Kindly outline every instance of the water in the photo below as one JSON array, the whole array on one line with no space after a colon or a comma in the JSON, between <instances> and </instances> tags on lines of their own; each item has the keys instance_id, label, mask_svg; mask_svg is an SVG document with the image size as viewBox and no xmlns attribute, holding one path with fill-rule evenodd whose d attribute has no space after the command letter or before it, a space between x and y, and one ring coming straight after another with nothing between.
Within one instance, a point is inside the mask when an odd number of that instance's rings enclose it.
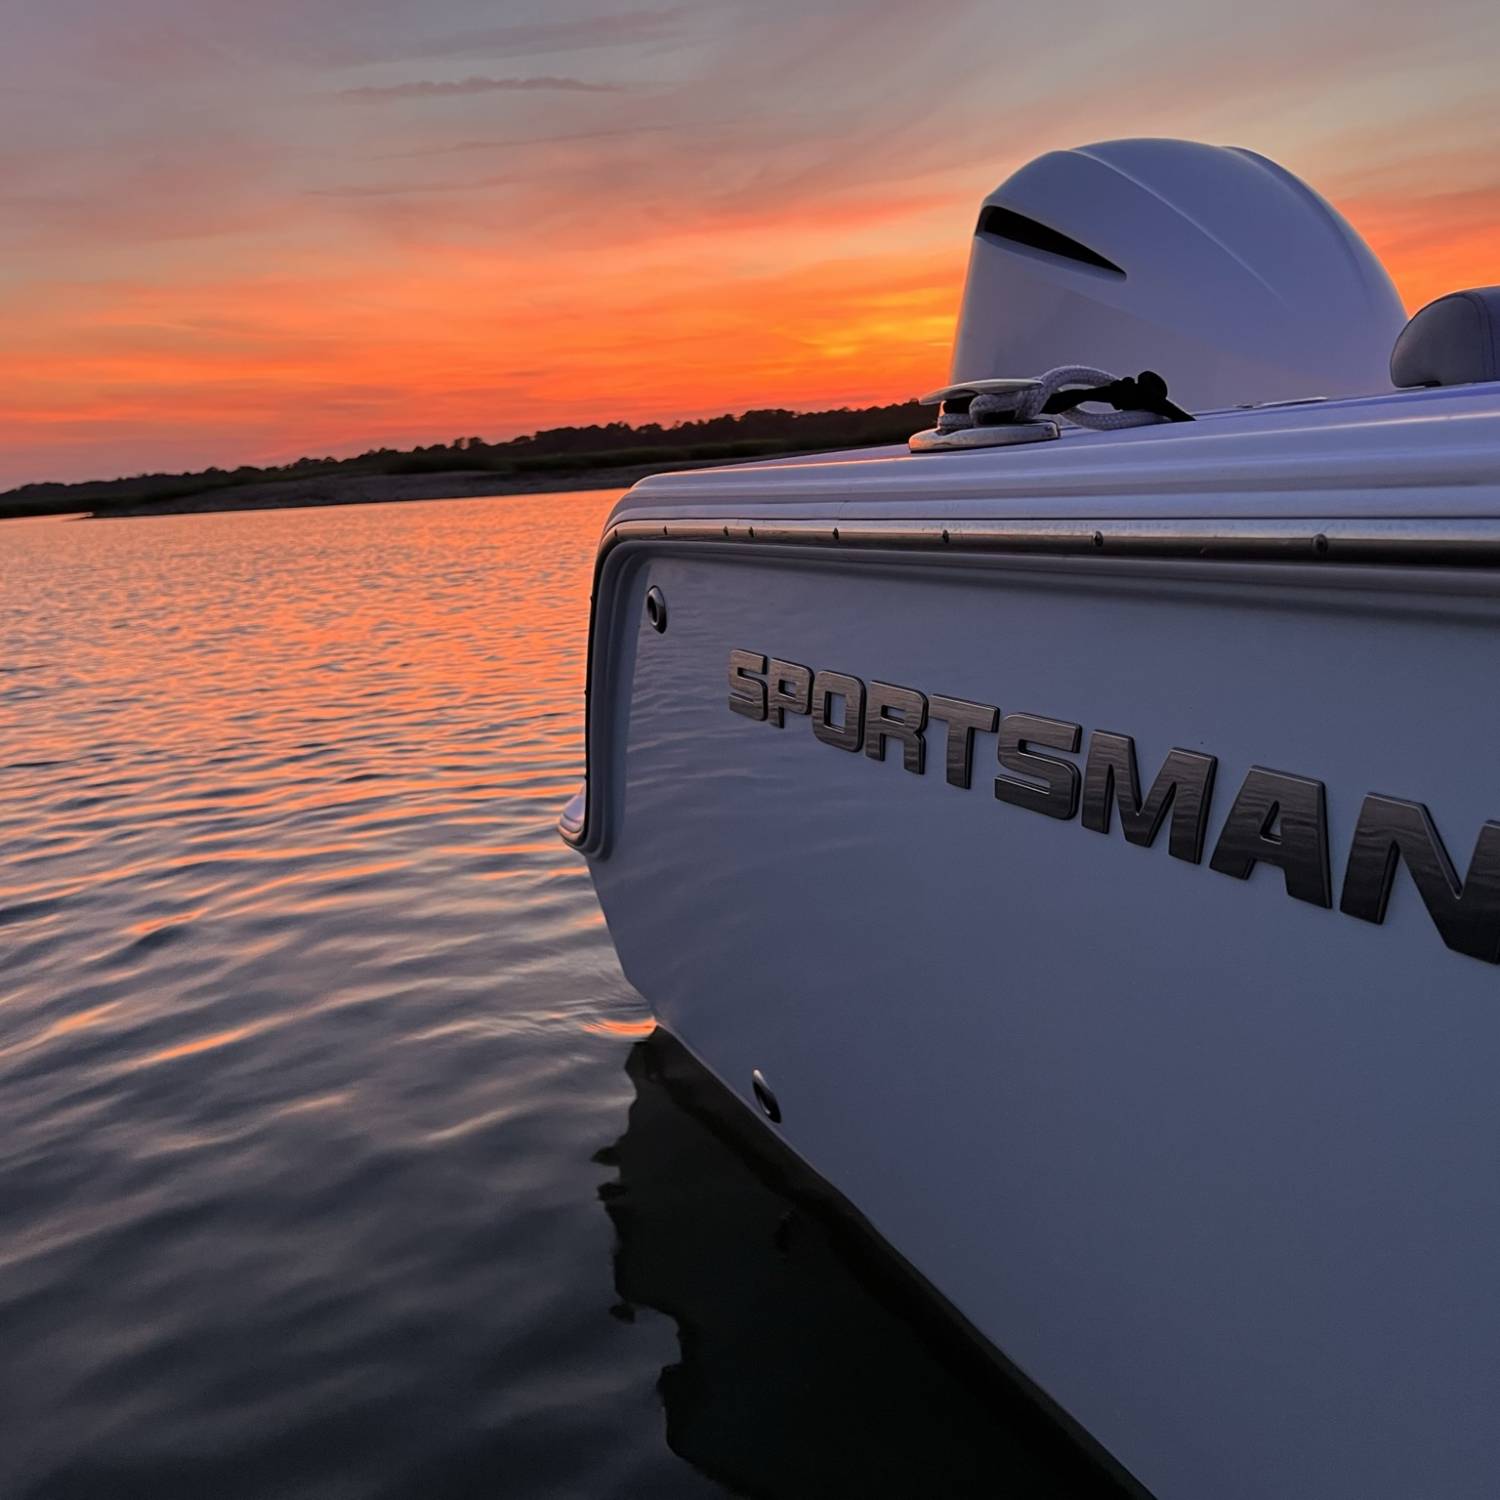
<instances>
[{"instance_id":1,"label":"water","mask_svg":"<svg viewBox=\"0 0 1500 1500\"><path fill-rule=\"evenodd\" d=\"M15 1497L489 1497L906 1494L1079 1495L1088 1485L1068 1452L943 1342L843 1236L736 1142L619 972L582 863L553 834L554 819L582 773L581 697L590 561L609 493L0 527L0 1496Z\"/></svg>"}]
</instances>

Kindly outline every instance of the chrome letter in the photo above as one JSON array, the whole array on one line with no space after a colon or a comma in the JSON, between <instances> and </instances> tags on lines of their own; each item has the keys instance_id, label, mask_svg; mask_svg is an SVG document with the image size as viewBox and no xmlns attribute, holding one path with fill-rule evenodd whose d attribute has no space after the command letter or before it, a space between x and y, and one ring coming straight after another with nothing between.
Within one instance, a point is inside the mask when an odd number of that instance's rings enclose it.
<instances>
[{"instance_id":1,"label":"chrome letter","mask_svg":"<svg viewBox=\"0 0 1500 1500\"><path fill-rule=\"evenodd\" d=\"M863 682L858 678L831 671L817 671L812 688L812 725L815 736L823 742L855 753L860 749L863 738L865 691ZM842 723L835 723L831 716L831 699L841 697L844 703Z\"/></svg>"},{"instance_id":2,"label":"chrome letter","mask_svg":"<svg viewBox=\"0 0 1500 1500\"><path fill-rule=\"evenodd\" d=\"M1282 869L1287 891L1294 898L1327 908L1332 904L1328 854L1325 789L1322 782L1253 766L1235 799L1209 864L1212 869L1239 879L1247 878L1257 862L1268 862Z\"/></svg>"},{"instance_id":3,"label":"chrome letter","mask_svg":"<svg viewBox=\"0 0 1500 1500\"><path fill-rule=\"evenodd\" d=\"M925 762L925 747L923 733L927 719L927 700L919 691L872 680L867 693L864 749L869 758L883 761L885 741L890 737L901 741L904 769L922 775Z\"/></svg>"},{"instance_id":4,"label":"chrome letter","mask_svg":"<svg viewBox=\"0 0 1500 1500\"><path fill-rule=\"evenodd\" d=\"M808 668L787 661L771 659L768 670L767 720L779 728L784 726L784 710L804 715L808 713L812 675Z\"/></svg>"},{"instance_id":5,"label":"chrome letter","mask_svg":"<svg viewBox=\"0 0 1500 1500\"><path fill-rule=\"evenodd\" d=\"M764 672L767 663L764 655L741 650L730 650L728 663L729 705L732 711L754 720L763 721L767 714L765 681L751 674Z\"/></svg>"},{"instance_id":6,"label":"chrome letter","mask_svg":"<svg viewBox=\"0 0 1500 1500\"><path fill-rule=\"evenodd\" d=\"M1500 823L1488 821L1481 827L1464 882L1460 882L1426 806L1418 803L1372 794L1365 798L1355 829L1340 902L1342 912L1377 924L1383 921L1398 862L1404 859L1417 889L1445 944L1452 950L1492 963L1500 963Z\"/></svg>"},{"instance_id":7,"label":"chrome letter","mask_svg":"<svg viewBox=\"0 0 1500 1500\"><path fill-rule=\"evenodd\" d=\"M996 707L941 695L931 695L927 701L930 718L944 721L947 725L946 756L946 780L951 785L965 789L971 786L974 731L995 732L1000 714Z\"/></svg>"},{"instance_id":8,"label":"chrome letter","mask_svg":"<svg viewBox=\"0 0 1500 1500\"><path fill-rule=\"evenodd\" d=\"M1082 823L1087 829L1108 834L1110 827L1112 802L1118 802L1121 826L1127 841L1147 848L1153 843L1170 805L1172 813L1168 850L1171 856L1195 863L1200 862L1217 758L1180 749L1171 750L1142 804L1134 742L1131 737L1096 730L1090 737L1083 784Z\"/></svg>"},{"instance_id":9,"label":"chrome letter","mask_svg":"<svg viewBox=\"0 0 1500 1500\"><path fill-rule=\"evenodd\" d=\"M1004 714L999 726L998 760L1006 769L1043 782L1043 786L1002 776L995 778L995 796L1001 800L1060 819L1070 819L1078 809L1079 773L1077 766L1068 761L1032 753L1025 747L1033 743L1076 753L1081 740L1081 725L1023 713Z\"/></svg>"}]
</instances>

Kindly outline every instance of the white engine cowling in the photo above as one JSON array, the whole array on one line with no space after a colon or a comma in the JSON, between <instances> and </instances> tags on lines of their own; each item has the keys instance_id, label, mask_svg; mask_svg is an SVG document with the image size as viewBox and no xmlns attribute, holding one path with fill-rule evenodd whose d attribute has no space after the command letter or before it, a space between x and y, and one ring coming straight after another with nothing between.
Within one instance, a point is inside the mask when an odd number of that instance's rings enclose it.
<instances>
[{"instance_id":1,"label":"white engine cowling","mask_svg":"<svg viewBox=\"0 0 1500 1500\"><path fill-rule=\"evenodd\" d=\"M1364 240L1333 207L1291 173L1251 151L1166 139L1134 139L1047 153L1022 168L985 199L973 243L952 367L952 382L1033 374L1061 364L1088 364L1127 375L1151 368L1166 377L1174 400L1197 411L1251 402L1375 393L1391 389L1387 361L1407 317L1391 279Z\"/></svg>"}]
</instances>

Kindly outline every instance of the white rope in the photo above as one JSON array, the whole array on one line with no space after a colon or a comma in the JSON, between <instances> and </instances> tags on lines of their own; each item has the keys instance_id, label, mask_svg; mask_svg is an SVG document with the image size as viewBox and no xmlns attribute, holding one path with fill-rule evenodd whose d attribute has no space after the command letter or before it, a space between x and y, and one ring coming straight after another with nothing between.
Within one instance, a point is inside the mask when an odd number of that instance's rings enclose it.
<instances>
[{"instance_id":1,"label":"white rope","mask_svg":"<svg viewBox=\"0 0 1500 1500\"><path fill-rule=\"evenodd\" d=\"M973 397L966 412L941 411L937 423L937 432L951 432L979 425L979 417L1004 416L1009 423L1030 423L1042 419L1043 409L1053 396L1072 387L1093 388L1114 384L1118 377L1097 368L1076 365L1057 367L1046 372L1036 384L1014 392L980 394ZM1054 414L1081 427L1104 431L1154 424L1171 420L1156 413L1143 411L1094 412L1075 405L1068 410Z\"/></svg>"}]
</instances>

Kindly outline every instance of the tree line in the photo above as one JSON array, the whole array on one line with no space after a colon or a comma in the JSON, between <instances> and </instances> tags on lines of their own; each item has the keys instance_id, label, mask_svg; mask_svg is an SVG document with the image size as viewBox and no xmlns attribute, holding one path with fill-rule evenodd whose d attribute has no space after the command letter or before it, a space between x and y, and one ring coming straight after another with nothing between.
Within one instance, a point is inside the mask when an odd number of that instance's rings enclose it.
<instances>
[{"instance_id":1,"label":"tree line","mask_svg":"<svg viewBox=\"0 0 1500 1500\"><path fill-rule=\"evenodd\" d=\"M381 447L347 458L305 457L284 465L211 468L187 473L152 473L99 481L30 483L0 494L0 516L72 511L177 499L233 486L333 476L397 475L448 472L482 472L517 477L629 466L732 460L901 442L931 419L914 401L886 406L806 412L767 408L672 424L615 422L554 428L493 444L477 436L403 450Z\"/></svg>"}]
</instances>

